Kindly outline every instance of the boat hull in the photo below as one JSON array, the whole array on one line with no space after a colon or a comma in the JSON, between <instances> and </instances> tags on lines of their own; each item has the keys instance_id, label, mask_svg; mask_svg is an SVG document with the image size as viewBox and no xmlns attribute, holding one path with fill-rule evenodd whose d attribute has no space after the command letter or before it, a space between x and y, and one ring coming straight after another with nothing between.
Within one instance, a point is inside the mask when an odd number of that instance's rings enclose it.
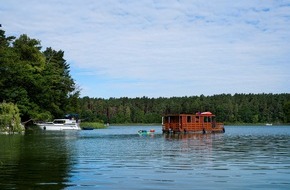
<instances>
[{"instance_id":1,"label":"boat hull","mask_svg":"<svg viewBox=\"0 0 290 190\"><path fill-rule=\"evenodd\" d=\"M81 128L76 124L54 124L45 123L41 124L37 124L38 128L42 130L53 131L68 130L81 130Z\"/></svg>"}]
</instances>

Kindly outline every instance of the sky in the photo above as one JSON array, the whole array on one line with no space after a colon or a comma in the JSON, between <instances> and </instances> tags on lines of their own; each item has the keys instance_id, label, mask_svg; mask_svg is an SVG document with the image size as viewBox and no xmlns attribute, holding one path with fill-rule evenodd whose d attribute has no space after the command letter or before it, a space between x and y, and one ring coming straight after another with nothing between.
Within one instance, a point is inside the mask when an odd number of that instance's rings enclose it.
<instances>
[{"instance_id":1,"label":"sky","mask_svg":"<svg viewBox=\"0 0 290 190\"><path fill-rule=\"evenodd\" d=\"M70 73L77 85L81 90L81 97L87 96L96 98L143 97L176 97L205 95L245 93L290 93L290 0L244 0L240 1L226 0L92 0L0 0L0 23L7 36L11 35L18 37L22 34L26 34L31 38L40 40L44 51L46 47L64 51L64 57L70 66Z\"/></svg>"}]
</instances>

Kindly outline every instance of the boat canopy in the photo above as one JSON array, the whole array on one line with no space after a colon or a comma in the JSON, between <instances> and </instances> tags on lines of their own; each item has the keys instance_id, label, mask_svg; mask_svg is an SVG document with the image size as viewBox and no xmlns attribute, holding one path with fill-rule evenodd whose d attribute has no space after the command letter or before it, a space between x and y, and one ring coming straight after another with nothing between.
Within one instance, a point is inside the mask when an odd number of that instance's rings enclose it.
<instances>
[{"instance_id":1,"label":"boat canopy","mask_svg":"<svg viewBox=\"0 0 290 190\"><path fill-rule=\"evenodd\" d=\"M212 113L210 112L203 112L199 114L203 115L212 115Z\"/></svg>"},{"instance_id":2,"label":"boat canopy","mask_svg":"<svg viewBox=\"0 0 290 190\"><path fill-rule=\"evenodd\" d=\"M79 119L79 115L77 114L72 113L70 114L66 114L65 117L67 119L74 119L72 118L76 119Z\"/></svg>"}]
</instances>

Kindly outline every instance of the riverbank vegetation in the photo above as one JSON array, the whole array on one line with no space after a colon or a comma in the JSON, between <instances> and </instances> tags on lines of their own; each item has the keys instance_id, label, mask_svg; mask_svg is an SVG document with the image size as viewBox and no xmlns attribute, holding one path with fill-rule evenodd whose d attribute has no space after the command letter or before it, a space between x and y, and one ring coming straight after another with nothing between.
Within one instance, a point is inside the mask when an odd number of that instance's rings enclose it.
<instances>
[{"instance_id":1,"label":"riverbank vegetation","mask_svg":"<svg viewBox=\"0 0 290 190\"><path fill-rule=\"evenodd\" d=\"M100 122L81 122L80 125L81 128L88 127L96 129L102 129L107 127L104 123Z\"/></svg>"},{"instance_id":2,"label":"riverbank vegetation","mask_svg":"<svg viewBox=\"0 0 290 190\"><path fill-rule=\"evenodd\" d=\"M68 113L78 113L80 119L86 122L101 123L120 124L141 123L139 124L161 123L161 118L163 114L182 113L194 113L198 112L209 111L216 115L218 120L226 123L237 124L260 123L290 123L290 93L274 94L224 94L208 96L201 95L197 96L174 97L168 98L161 97L157 98L142 97L130 98L126 97L105 99L101 98L84 97L80 98L80 91L70 73L70 67L64 58L64 51L60 50L55 50L49 47L42 51L42 47L39 40L33 39L24 34L17 38L13 36L6 36L4 30L0 30L0 103L3 102L11 103L19 109L19 116L22 122L41 120L46 121L56 118L61 118Z\"/></svg>"},{"instance_id":3,"label":"riverbank vegetation","mask_svg":"<svg viewBox=\"0 0 290 190\"><path fill-rule=\"evenodd\" d=\"M3 102L4 103L0 103L0 132L9 133L9 134L14 133L18 133L24 131L24 127L21 125L21 121L18 107L15 105L16 104Z\"/></svg>"}]
</instances>

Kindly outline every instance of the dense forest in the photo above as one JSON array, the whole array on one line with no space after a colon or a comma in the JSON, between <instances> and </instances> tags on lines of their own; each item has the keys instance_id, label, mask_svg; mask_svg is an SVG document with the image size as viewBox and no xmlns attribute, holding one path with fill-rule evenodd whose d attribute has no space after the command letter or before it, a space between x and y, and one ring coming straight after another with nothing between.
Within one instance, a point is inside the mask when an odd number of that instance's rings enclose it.
<instances>
[{"instance_id":1,"label":"dense forest","mask_svg":"<svg viewBox=\"0 0 290 190\"><path fill-rule=\"evenodd\" d=\"M39 40L29 38L28 36L24 34L17 38L13 36L6 36L4 30L0 30L0 103L4 102L16 104L20 112L21 121L36 120L44 120L51 119L54 117L63 117L64 113L79 111L78 105L79 92L69 72L69 65L64 58L64 52L60 50L56 51L51 48L47 48L43 51Z\"/></svg>"},{"instance_id":2,"label":"dense forest","mask_svg":"<svg viewBox=\"0 0 290 190\"><path fill-rule=\"evenodd\" d=\"M82 120L91 122L120 123L161 123L161 119L162 115L172 113L191 113L209 111L217 115L217 120L229 123L290 123L290 93L278 94L224 94L208 96L201 95L199 96L160 98L139 97L135 98L111 98L107 99L86 97L80 98L80 91L70 74L69 65L64 58L64 51L58 50L54 50L50 47L42 51L42 47L39 40L33 39L24 34L17 38L13 36L6 36L4 30L0 30L0 105L2 102L3 111L5 106L11 110L17 110L14 115L18 115L18 109L22 122L37 120L49 120L55 118L60 118L69 113L79 113ZM5 113L3 112L1 119L3 120Z\"/></svg>"},{"instance_id":3,"label":"dense forest","mask_svg":"<svg viewBox=\"0 0 290 190\"><path fill-rule=\"evenodd\" d=\"M110 123L161 123L161 118L163 114L176 113L194 113L198 112L209 111L217 115L217 121L222 121L226 123L285 123L290 122L290 94L286 93L284 94L224 94L209 96L200 95L202 96L179 97L165 98L150 98L146 97L138 98L112 98L108 99L84 97L80 98L81 112L82 117L89 120L101 120Z\"/></svg>"}]
</instances>

